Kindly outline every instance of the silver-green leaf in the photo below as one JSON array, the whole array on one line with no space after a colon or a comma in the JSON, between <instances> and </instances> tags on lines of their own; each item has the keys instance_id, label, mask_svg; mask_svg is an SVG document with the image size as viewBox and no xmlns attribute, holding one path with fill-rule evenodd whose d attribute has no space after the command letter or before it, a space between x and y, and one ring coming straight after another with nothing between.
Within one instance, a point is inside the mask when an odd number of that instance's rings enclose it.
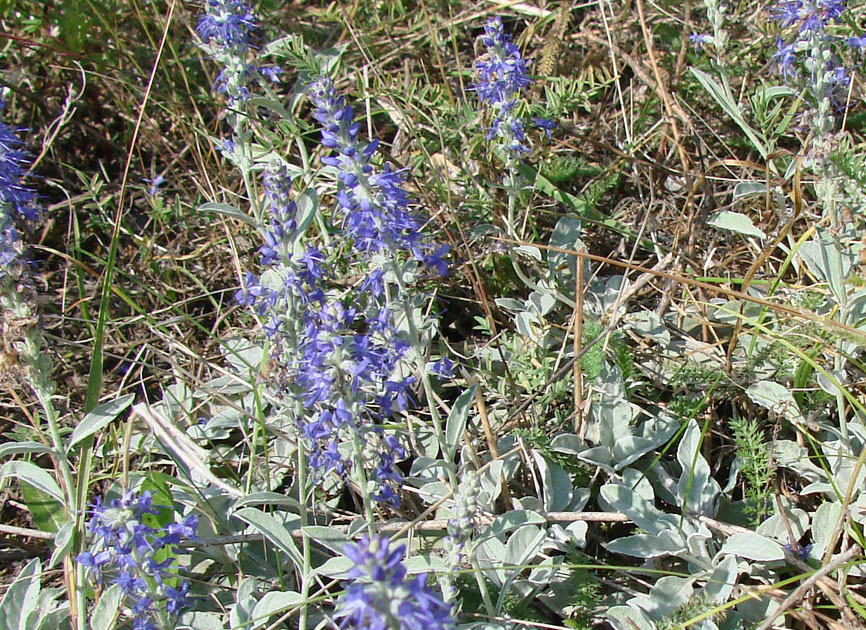
<instances>
[{"instance_id":1,"label":"silver-green leaf","mask_svg":"<svg viewBox=\"0 0 866 630\"><path fill-rule=\"evenodd\" d=\"M126 408L128 408L134 399L134 394L127 394L106 403L99 405L89 412L85 416L78 424L73 431L66 448L71 448L83 440L101 430L116 419Z\"/></svg>"}]
</instances>

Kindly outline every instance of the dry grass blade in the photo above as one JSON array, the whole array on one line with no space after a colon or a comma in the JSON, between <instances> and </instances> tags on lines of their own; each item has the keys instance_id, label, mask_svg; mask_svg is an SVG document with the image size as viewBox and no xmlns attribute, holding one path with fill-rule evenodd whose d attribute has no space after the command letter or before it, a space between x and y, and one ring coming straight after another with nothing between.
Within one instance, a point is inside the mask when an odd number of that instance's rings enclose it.
<instances>
[{"instance_id":1,"label":"dry grass blade","mask_svg":"<svg viewBox=\"0 0 866 630\"><path fill-rule=\"evenodd\" d=\"M133 407L134 413L144 420L156 438L182 462L209 482L235 498L240 498L244 496L243 492L225 482L213 474L207 462L211 459L209 452L199 447L182 431L178 428L174 422L146 403L139 403Z\"/></svg>"}]
</instances>

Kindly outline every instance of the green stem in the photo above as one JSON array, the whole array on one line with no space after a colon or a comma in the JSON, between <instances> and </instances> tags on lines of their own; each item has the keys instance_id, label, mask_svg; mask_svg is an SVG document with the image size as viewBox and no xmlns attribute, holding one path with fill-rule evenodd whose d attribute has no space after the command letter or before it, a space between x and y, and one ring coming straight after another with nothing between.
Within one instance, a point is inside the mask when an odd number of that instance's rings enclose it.
<instances>
[{"instance_id":1,"label":"green stem","mask_svg":"<svg viewBox=\"0 0 866 630\"><path fill-rule=\"evenodd\" d=\"M391 259L391 264L394 271L400 293L404 296L403 303L407 326L409 331L410 343L414 350L417 364L417 369L420 375L435 434L443 454L446 452L446 441L440 414L435 402L431 380L426 368L426 347L423 343L413 317L413 309L409 299L410 294L403 279L399 263ZM452 491L457 489L456 475L452 466L445 466Z\"/></svg>"},{"instance_id":2,"label":"green stem","mask_svg":"<svg viewBox=\"0 0 866 630\"><path fill-rule=\"evenodd\" d=\"M83 510L78 510L79 502L78 494L71 467L60 432L57 413L50 396L50 388L44 388L42 383L34 383L33 387L45 415L53 450L53 459L62 479L66 501L66 520L75 522L73 550L82 550L85 538L84 531L84 515ZM76 625L79 630L87 630L86 593L84 586L86 578L84 566L71 559L73 567L71 585L74 589L74 596L76 613Z\"/></svg>"},{"instance_id":3,"label":"green stem","mask_svg":"<svg viewBox=\"0 0 866 630\"><path fill-rule=\"evenodd\" d=\"M306 455L303 444L298 442L298 492L302 539L303 565L301 571L301 584L300 593L302 601L306 601L309 595L310 586L311 552L309 536L306 531L309 521L307 506L307 500ZM299 612L299 630L307 630L308 606L302 606Z\"/></svg>"},{"instance_id":4,"label":"green stem","mask_svg":"<svg viewBox=\"0 0 866 630\"><path fill-rule=\"evenodd\" d=\"M371 541L376 533L374 524L375 518L372 507L372 500L369 494L367 479L363 463L363 445L359 431L353 430L353 468L352 473L361 494L362 502L364 509L368 532Z\"/></svg>"},{"instance_id":5,"label":"green stem","mask_svg":"<svg viewBox=\"0 0 866 630\"><path fill-rule=\"evenodd\" d=\"M488 589L482 570L478 567L474 552L470 556L470 563L473 568L473 573L486 610L489 617L493 620L496 616L496 608Z\"/></svg>"}]
</instances>

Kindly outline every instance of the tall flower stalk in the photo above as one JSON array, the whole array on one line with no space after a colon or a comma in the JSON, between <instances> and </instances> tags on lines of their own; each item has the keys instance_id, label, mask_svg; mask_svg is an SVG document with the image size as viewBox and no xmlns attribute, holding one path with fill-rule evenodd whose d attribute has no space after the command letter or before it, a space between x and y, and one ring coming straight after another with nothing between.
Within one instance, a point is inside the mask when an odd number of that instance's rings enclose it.
<instances>
[{"instance_id":1,"label":"tall flower stalk","mask_svg":"<svg viewBox=\"0 0 866 630\"><path fill-rule=\"evenodd\" d=\"M26 256L26 248L21 236L42 217L43 212L35 193L27 181L28 156L15 130L0 121L0 320L2 324L4 365L0 364L3 372L19 372L18 377L32 389L41 407L51 449L51 455L63 493L67 522L75 523L72 548L80 548L83 543L83 525L73 468L61 433L60 418L54 403L56 384L51 375L53 365L47 351L30 276L31 265ZM77 626L81 630L87 626L83 568L68 562L64 564ZM0 101L0 113L4 107Z\"/></svg>"},{"instance_id":2,"label":"tall flower stalk","mask_svg":"<svg viewBox=\"0 0 866 630\"><path fill-rule=\"evenodd\" d=\"M330 79L320 78L311 84L309 92L316 107L314 117L322 126L322 144L334 153L321 159L335 175L338 182L336 198L343 232L351 245L368 262L368 271L359 288L359 297L371 330L386 329L393 338L389 343L398 353L397 359L404 359L403 375L386 380L384 384L388 397L378 401L384 416L405 409L410 398L408 388L416 379L415 374L406 374L407 366L413 364L422 384L437 437L444 444L442 423L432 395L432 387L426 363L427 347L433 323L422 316L417 294L412 288L413 279L426 268L442 276L448 271L445 259L449 246L432 242L422 231L422 220L410 211L410 199L403 186L403 171L392 169L387 163L381 170L374 167L373 160L378 148L378 140L364 141L360 136L360 124L354 120L352 108L338 95Z\"/></svg>"},{"instance_id":3,"label":"tall flower stalk","mask_svg":"<svg viewBox=\"0 0 866 630\"><path fill-rule=\"evenodd\" d=\"M256 18L249 4L242 0L206 0L204 14L200 16L196 29L201 41L201 47L221 68L213 86L214 92L225 97L226 107L224 114L231 128L231 137L219 143L220 151L240 169L255 215L259 218L259 209L254 202L256 198L251 175L254 162L251 150L251 135L246 107L255 86L262 86L277 79L282 69L274 66L259 64L252 58L250 37L257 29Z\"/></svg>"},{"instance_id":4,"label":"tall flower stalk","mask_svg":"<svg viewBox=\"0 0 866 630\"><path fill-rule=\"evenodd\" d=\"M492 111L492 120L487 132L487 139L491 141L495 151L503 160L508 171L513 170L521 156L529 152L526 140L523 118L519 116L517 110L521 96L530 83L525 64L518 49L504 29L501 19L497 17L490 17L484 27L484 32L480 39L485 48L486 54L478 59L475 65L479 80L473 87L480 101Z\"/></svg>"},{"instance_id":5,"label":"tall flower stalk","mask_svg":"<svg viewBox=\"0 0 866 630\"><path fill-rule=\"evenodd\" d=\"M428 322L419 323L419 310L409 285L425 269L444 274L447 246L434 244L422 232L422 220L411 211L409 198L402 186L402 172L386 166L379 170L371 163L379 143L362 141L352 112L328 79L319 78L310 87L315 119L322 124L322 145L332 154L321 157L336 185L332 228L359 256L352 272L362 274L362 281L348 289L339 289L322 253L306 243L305 233L318 209L319 194L311 188L292 199L291 180L284 164L270 163L263 175L268 219L261 229L265 243L259 250L265 271L259 278L249 273L237 300L263 316L280 387L286 395L286 405L311 448L308 463L315 479L329 473L353 477L365 494L369 479L373 487L368 499L398 508L402 476L396 465L406 454L398 437L383 430L385 423L412 404L411 388L425 365Z\"/></svg>"},{"instance_id":6,"label":"tall flower stalk","mask_svg":"<svg viewBox=\"0 0 866 630\"><path fill-rule=\"evenodd\" d=\"M478 38L486 51L476 60L475 67L478 79L472 88L476 93L490 122L486 135L493 152L503 162L503 183L508 201L507 228L511 237L519 239L520 235L515 225L515 206L521 185L518 169L521 161L529 152L529 141L526 134L526 122L520 113L525 93L531 82L525 62L499 17L490 17L485 25L483 34ZM551 120L537 118L532 123L543 131L548 138L555 125ZM515 268L522 277L523 272Z\"/></svg>"},{"instance_id":7,"label":"tall flower stalk","mask_svg":"<svg viewBox=\"0 0 866 630\"><path fill-rule=\"evenodd\" d=\"M813 168L816 176L815 188L827 225L816 228L817 234L813 239L814 245L821 251L827 267L824 271L831 291L839 307L837 314L845 324L851 324L845 276L843 260L853 254L852 244L859 239L852 226L841 218L839 188L840 173L834 160L838 140L834 132L837 113L843 106L851 79L838 54L840 48L860 48L860 40L840 37L832 32L831 25L842 20L847 4L846 0L783 0L771 9L771 16L783 28L783 35L777 38L773 59L780 73L787 81L799 83L806 91L811 109L807 113L807 123L811 133L811 141L805 163ZM845 447L849 446L845 393L840 385L836 394L841 439ZM843 374L846 361L842 340L838 340L833 367L837 374Z\"/></svg>"}]
</instances>

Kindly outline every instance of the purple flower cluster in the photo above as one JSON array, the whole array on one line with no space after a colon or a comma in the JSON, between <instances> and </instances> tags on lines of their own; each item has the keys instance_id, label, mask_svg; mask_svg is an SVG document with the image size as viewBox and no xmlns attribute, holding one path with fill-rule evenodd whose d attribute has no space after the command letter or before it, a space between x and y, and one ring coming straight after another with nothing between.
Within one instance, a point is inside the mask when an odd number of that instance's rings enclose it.
<instances>
[{"instance_id":1,"label":"purple flower cluster","mask_svg":"<svg viewBox=\"0 0 866 630\"><path fill-rule=\"evenodd\" d=\"M230 106L237 106L247 101L250 95L248 86L253 76L263 76L271 81L277 81L282 68L274 66L265 66L259 67L247 61L247 53L250 47L249 34L256 29L255 17L249 5L242 0L206 0L206 13L200 17L196 30L211 57L220 63L223 67L214 84L214 88L218 93L225 94Z\"/></svg>"},{"instance_id":2,"label":"purple flower cluster","mask_svg":"<svg viewBox=\"0 0 866 630\"><path fill-rule=\"evenodd\" d=\"M840 22L846 7L846 0L783 0L769 9L771 17L781 28L793 33L788 37L776 37L776 50L772 57L773 63L786 81L799 80L811 91L816 106L821 107L824 100L841 108L842 97L850 82L847 70L836 53L839 46L860 47L858 38L842 38L829 33L827 27L834 22ZM822 134L828 130L829 120L821 120ZM830 118L829 113L822 113L823 118Z\"/></svg>"},{"instance_id":3,"label":"purple flower cluster","mask_svg":"<svg viewBox=\"0 0 866 630\"><path fill-rule=\"evenodd\" d=\"M516 45L512 43L510 35L505 32L500 17L492 17L487 20L481 40L485 47L487 53L475 63L479 78L474 88L480 100L491 107L494 115L491 126L487 134L487 139L499 138L508 153L515 157L529 150L525 143L524 120L515 113L519 97L530 84L530 80L526 72L526 65Z\"/></svg>"},{"instance_id":4,"label":"purple flower cluster","mask_svg":"<svg viewBox=\"0 0 866 630\"><path fill-rule=\"evenodd\" d=\"M845 8L845 0L784 0L770 9L772 18L780 23L783 29L797 24L799 32L821 31L832 21L838 21Z\"/></svg>"},{"instance_id":5,"label":"purple flower cluster","mask_svg":"<svg viewBox=\"0 0 866 630\"><path fill-rule=\"evenodd\" d=\"M112 584L118 584L131 603L129 610L133 630L157 630L156 620L164 613L174 619L187 604L188 583L172 572L173 557L181 553L178 544L185 539L194 539L198 521L194 515L187 516L182 521L166 525L159 530L144 524L145 515L155 515L158 511L153 507L151 494L146 491L139 496L129 490L121 498L112 500L104 505L98 497L89 509L88 531L91 537L89 550L80 553L76 558L77 562L87 568L89 576L100 585L104 582L104 572L112 572Z\"/></svg>"},{"instance_id":6,"label":"purple flower cluster","mask_svg":"<svg viewBox=\"0 0 866 630\"><path fill-rule=\"evenodd\" d=\"M454 621L450 607L426 586L426 575L420 574L410 579L401 560L406 548L403 544L390 549L387 537L376 537L372 539L363 537L357 545L351 544L344 546L344 554L356 565L347 573L351 581L339 602L336 614L341 629L346 630L441 630L454 628Z\"/></svg>"},{"instance_id":7,"label":"purple flower cluster","mask_svg":"<svg viewBox=\"0 0 866 630\"><path fill-rule=\"evenodd\" d=\"M242 53L246 51L249 45L248 38L250 32L256 28L254 15L247 3L240 0L206 0L206 14L200 17L196 30L204 43L212 45L222 51L231 51L237 53Z\"/></svg>"},{"instance_id":8,"label":"purple flower cluster","mask_svg":"<svg viewBox=\"0 0 866 630\"><path fill-rule=\"evenodd\" d=\"M300 307L307 307L312 303L324 304L326 299L321 285L326 275L323 255L313 247L301 248L298 243L300 237L297 206L293 200L291 190L292 180L285 165L279 162L272 162L264 168L263 181L268 223L261 229L264 243L259 249L261 264L271 270L270 282L267 286L251 272L246 274L244 286L235 296L237 303L253 308L260 316L270 315L270 321L264 326L269 338L276 339L287 333L282 321L288 312L298 312Z\"/></svg>"},{"instance_id":9,"label":"purple flower cluster","mask_svg":"<svg viewBox=\"0 0 866 630\"><path fill-rule=\"evenodd\" d=\"M409 198L403 187L403 170L393 170L388 164L378 173L370 162L378 147L378 139L368 143L359 138L360 124L353 120L353 110L336 91L330 79L320 77L310 85L309 93L316 107L313 116L322 125L321 140L323 146L334 151L334 155L322 157L322 162L336 170L340 185L336 200L344 214L343 227L354 248L369 255L385 251L396 252L410 252L416 260L445 276L448 266L443 259L449 249L447 245L432 245L422 236L420 219L409 212Z\"/></svg>"},{"instance_id":10,"label":"purple flower cluster","mask_svg":"<svg viewBox=\"0 0 866 630\"><path fill-rule=\"evenodd\" d=\"M484 33L480 38L487 51L487 57L476 62L476 68L479 73L479 81L474 87L481 101L492 103L506 103L511 101L531 84L526 71L526 66L516 45L512 43L510 35L504 32L504 27L500 17L490 17L484 27Z\"/></svg>"},{"instance_id":11,"label":"purple flower cluster","mask_svg":"<svg viewBox=\"0 0 866 630\"><path fill-rule=\"evenodd\" d=\"M524 119L517 114L519 99L531 82L526 70L526 65L516 45L512 43L510 35L506 34L500 17L490 17L484 27L484 32L480 39L487 51L475 64L478 75L478 82L472 86L481 101L493 110L493 119L486 136L488 140L496 139L507 157L516 158L529 151L526 141ZM555 124L551 121L543 118L535 118L534 125L542 129L549 139Z\"/></svg>"},{"instance_id":12,"label":"purple flower cluster","mask_svg":"<svg viewBox=\"0 0 866 630\"><path fill-rule=\"evenodd\" d=\"M394 489L403 481L395 463L406 456L397 438L385 435L377 425L381 420L407 408L410 401L409 389L415 378L401 375L397 365L408 347L393 325L389 309L377 307L369 315L326 289L330 277L322 254L315 248L302 246L297 204L291 198L291 180L284 165L273 164L266 167L263 177L269 222L263 230L264 243L259 250L262 264L267 268L261 279L247 273L244 287L236 296L237 300L268 319L263 328L271 342L273 362L281 367L279 378L283 389L302 405L297 424L312 445L309 463L318 476L332 470L342 475L350 471L351 463L338 447L359 433L377 453L374 474L379 487L374 499L397 507L400 500ZM382 275L372 272L362 285L372 294L382 294ZM414 240L421 247L420 236Z\"/></svg>"},{"instance_id":13,"label":"purple flower cluster","mask_svg":"<svg viewBox=\"0 0 866 630\"><path fill-rule=\"evenodd\" d=\"M25 184L25 168L28 163L28 155L22 148L23 143L15 133L23 130L15 130L4 123L0 122L0 280L4 279L10 272L20 270L26 261L22 256L23 247L16 226L29 222L34 222L39 218L40 208L36 200L35 192ZM0 100L0 113L3 109L3 104Z\"/></svg>"},{"instance_id":14,"label":"purple flower cluster","mask_svg":"<svg viewBox=\"0 0 866 630\"><path fill-rule=\"evenodd\" d=\"M270 341L280 387L295 401L296 424L312 445L309 462L317 477L331 470L344 476L357 464L369 469L378 488L371 498L397 508L401 502L397 490L403 479L395 464L407 456L398 439L381 428L383 422L408 408L412 401L411 388L417 380L406 364L410 347L404 325L398 325L410 300L393 295L398 285L404 290L419 268L445 275L448 246L431 242L422 231L422 219L411 212L401 170L373 165L379 142L363 142L359 136L360 124L353 120L353 112L327 78L317 78L308 89L315 108L313 116L321 125L322 144L333 153L321 159L336 181L336 232L360 255L353 257L351 275L360 275L361 280L348 290L337 290L321 251L303 244L303 236L316 205L292 200L291 179L284 164L268 164L263 175L268 224L261 227L264 243L259 251L265 271L260 278L248 273L236 301L250 307L267 320L263 328ZM308 202L312 190L303 194Z\"/></svg>"},{"instance_id":15,"label":"purple flower cluster","mask_svg":"<svg viewBox=\"0 0 866 630\"><path fill-rule=\"evenodd\" d=\"M304 434L315 446L310 458L311 467L321 471L334 470L341 474L347 471L349 464L339 449L340 443L348 441L357 433L378 454L373 476L379 489L373 498L396 507L401 503L395 490L402 481L402 476L396 468L396 462L405 458L405 451L395 437L384 434L377 424L395 412L405 410L410 402L409 388L415 381L414 376L401 376L397 365L407 349L407 344L388 321L388 313L384 308L378 320L363 318L355 308L347 308L338 300L310 308L302 320L303 328L297 345L299 358L294 362L292 389L302 402L305 412L301 427Z\"/></svg>"}]
</instances>

